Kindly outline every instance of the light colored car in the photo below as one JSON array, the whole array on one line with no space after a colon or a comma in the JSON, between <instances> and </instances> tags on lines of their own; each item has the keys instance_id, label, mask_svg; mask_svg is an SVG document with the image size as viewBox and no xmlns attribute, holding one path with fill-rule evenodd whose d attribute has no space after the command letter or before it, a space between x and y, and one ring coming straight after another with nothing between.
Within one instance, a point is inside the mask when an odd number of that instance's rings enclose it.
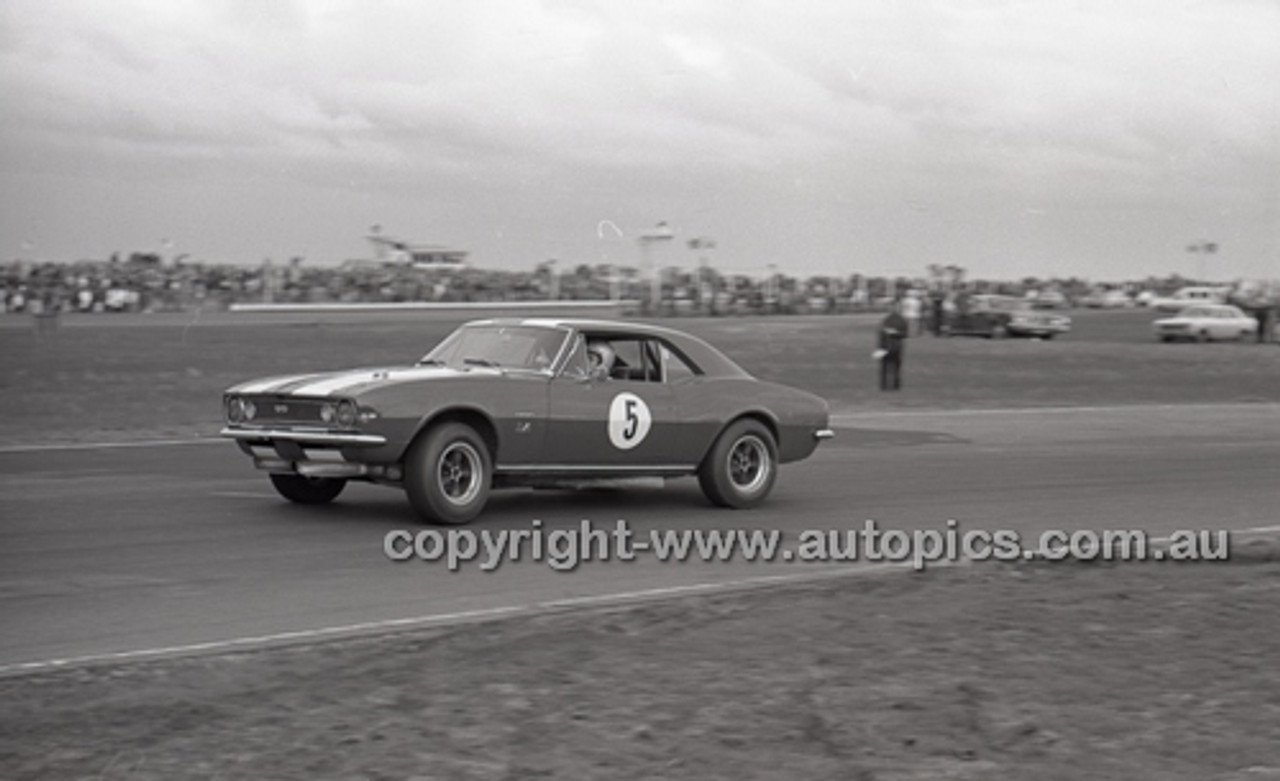
<instances>
[{"instance_id":1,"label":"light colored car","mask_svg":"<svg viewBox=\"0 0 1280 781\"><path fill-rule=\"evenodd\" d=\"M1125 292L1121 290L1096 290L1082 298L1080 303L1087 308L1101 308L1105 309L1116 308L1125 308L1134 306L1134 300Z\"/></svg>"},{"instance_id":2,"label":"light colored car","mask_svg":"<svg viewBox=\"0 0 1280 781\"><path fill-rule=\"evenodd\" d=\"M1214 340L1241 340L1256 334L1257 321L1236 306L1221 304L1202 304L1186 307L1175 316L1156 320L1152 327L1158 339L1164 342L1187 340L1204 342Z\"/></svg>"},{"instance_id":3,"label":"light colored car","mask_svg":"<svg viewBox=\"0 0 1280 781\"><path fill-rule=\"evenodd\" d=\"M1151 300L1148 305L1158 311L1176 313L1180 312L1185 308L1194 304L1225 304L1228 289L1217 287L1197 286L1195 287L1185 287L1178 290L1170 297L1157 297Z\"/></svg>"},{"instance_id":4,"label":"light colored car","mask_svg":"<svg viewBox=\"0 0 1280 781\"><path fill-rule=\"evenodd\" d=\"M1052 289L1037 291L1028 291L1026 298L1031 302L1033 307L1039 309L1063 309L1070 308L1071 303L1067 296L1060 291Z\"/></svg>"}]
</instances>

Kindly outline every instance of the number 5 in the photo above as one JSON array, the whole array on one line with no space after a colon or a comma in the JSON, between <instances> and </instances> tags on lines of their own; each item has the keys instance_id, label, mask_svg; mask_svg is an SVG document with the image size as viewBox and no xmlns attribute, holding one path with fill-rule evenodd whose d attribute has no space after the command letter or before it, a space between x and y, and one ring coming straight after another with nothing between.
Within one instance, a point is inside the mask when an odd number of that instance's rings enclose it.
<instances>
[{"instance_id":1,"label":"number 5","mask_svg":"<svg viewBox=\"0 0 1280 781\"><path fill-rule=\"evenodd\" d=\"M636 436L639 419L635 411L636 402L632 399L625 399L625 415L626 425L623 432L624 439L630 440Z\"/></svg>"}]
</instances>

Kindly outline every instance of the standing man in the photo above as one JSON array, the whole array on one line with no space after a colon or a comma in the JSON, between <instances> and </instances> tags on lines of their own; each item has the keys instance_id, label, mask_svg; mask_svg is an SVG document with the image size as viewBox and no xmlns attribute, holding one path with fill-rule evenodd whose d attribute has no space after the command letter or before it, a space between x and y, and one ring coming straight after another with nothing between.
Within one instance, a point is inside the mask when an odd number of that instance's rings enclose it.
<instances>
[{"instance_id":1,"label":"standing man","mask_svg":"<svg viewBox=\"0 0 1280 781\"><path fill-rule=\"evenodd\" d=\"M899 390L901 386L901 371L904 349L904 341L908 336L908 323L901 313L901 301L895 300L890 306L890 311L882 321L878 333L878 348L875 353L880 362L880 387L882 391Z\"/></svg>"},{"instance_id":2,"label":"standing man","mask_svg":"<svg viewBox=\"0 0 1280 781\"><path fill-rule=\"evenodd\" d=\"M1253 308L1252 313L1257 322L1256 331L1256 342L1260 344L1270 341L1270 323L1271 305L1268 303L1261 303Z\"/></svg>"}]
</instances>

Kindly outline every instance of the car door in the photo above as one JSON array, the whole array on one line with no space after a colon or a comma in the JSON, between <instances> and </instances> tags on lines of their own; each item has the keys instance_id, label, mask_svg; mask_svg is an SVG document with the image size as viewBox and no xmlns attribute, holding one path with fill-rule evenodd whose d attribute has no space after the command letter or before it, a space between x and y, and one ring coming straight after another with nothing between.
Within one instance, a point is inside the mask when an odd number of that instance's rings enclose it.
<instances>
[{"instance_id":1,"label":"car door","mask_svg":"<svg viewBox=\"0 0 1280 781\"><path fill-rule=\"evenodd\" d=\"M581 335L564 369L550 382L547 427L541 464L545 467L563 466L582 470L605 469L633 470L680 464L679 437L680 417L676 395L664 379L656 340L615 334ZM587 338L607 339L617 354L616 364L606 376L591 376L585 356Z\"/></svg>"},{"instance_id":2,"label":"car door","mask_svg":"<svg viewBox=\"0 0 1280 781\"><path fill-rule=\"evenodd\" d=\"M1215 340L1221 340L1231 338L1235 338L1239 335L1230 329L1230 324L1226 319L1228 313L1224 310L1214 308L1209 311L1209 327L1211 338Z\"/></svg>"}]
</instances>

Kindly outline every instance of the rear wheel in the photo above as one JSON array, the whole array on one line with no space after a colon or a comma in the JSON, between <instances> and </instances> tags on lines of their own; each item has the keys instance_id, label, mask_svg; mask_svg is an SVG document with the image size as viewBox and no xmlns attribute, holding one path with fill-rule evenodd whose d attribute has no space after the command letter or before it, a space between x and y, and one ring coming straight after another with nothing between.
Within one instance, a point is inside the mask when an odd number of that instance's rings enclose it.
<instances>
[{"instance_id":1,"label":"rear wheel","mask_svg":"<svg viewBox=\"0 0 1280 781\"><path fill-rule=\"evenodd\" d=\"M465 524L473 520L481 513L488 498L491 482L491 459L486 443L472 427L459 423L447 423L433 428L417 439L410 449L405 464L405 487L411 506L426 522L453 525Z\"/></svg>"},{"instance_id":2,"label":"rear wheel","mask_svg":"<svg viewBox=\"0 0 1280 781\"><path fill-rule=\"evenodd\" d=\"M336 478L309 477L301 475L272 473L269 477L274 487L281 496L295 503L312 505L329 503L337 497L345 487L347 480Z\"/></svg>"},{"instance_id":3,"label":"rear wheel","mask_svg":"<svg viewBox=\"0 0 1280 781\"><path fill-rule=\"evenodd\" d=\"M699 484L709 501L719 506L742 509L756 506L763 502L770 492L776 477L778 456L775 440L769 429L757 420L744 419L731 424L716 441L698 471Z\"/></svg>"}]
</instances>

